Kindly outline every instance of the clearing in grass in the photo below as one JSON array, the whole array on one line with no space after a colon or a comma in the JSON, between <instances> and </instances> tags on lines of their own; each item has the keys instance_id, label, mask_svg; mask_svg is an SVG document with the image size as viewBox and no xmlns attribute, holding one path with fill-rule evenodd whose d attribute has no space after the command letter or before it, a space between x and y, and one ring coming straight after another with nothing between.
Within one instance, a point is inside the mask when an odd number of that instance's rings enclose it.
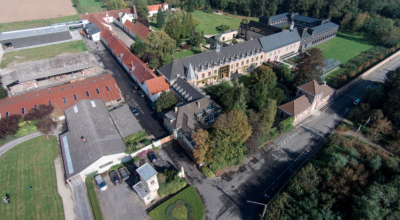
<instances>
[{"instance_id":1,"label":"clearing in grass","mask_svg":"<svg viewBox=\"0 0 400 220\"><path fill-rule=\"evenodd\" d=\"M3 201L0 206L1 219L21 219L64 220L64 213L61 199L57 192L55 169L53 160L58 156L57 138L51 136L48 141L44 135L40 137L30 140L16 146L8 151L0 157L0 165L2 169L0 171L0 193L3 197L7 192L10 196L10 203L6 205Z\"/></svg>"},{"instance_id":2,"label":"clearing in grass","mask_svg":"<svg viewBox=\"0 0 400 220\"><path fill-rule=\"evenodd\" d=\"M61 17L46 19L27 21L16 22L8 23L0 23L0 32L10 31L15 30L25 29L41 27L45 26L49 26L53 24L65 22L81 20L80 15L76 14L76 15Z\"/></svg>"},{"instance_id":3,"label":"clearing in grass","mask_svg":"<svg viewBox=\"0 0 400 220\"><path fill-rule=\"evenodd\" d=\"M3 57L0 64L0 68L8 67L12 68L15 64L29 61L33 61L48 58L55 57L63 53L75 53L79 52L88 51L86 44L81 40L77 41L73 41L64 43L56 44L45 46L22 50L4 53Z\"/></svg>"},{"instance_id":4,"label":"clearing in grass","mask_svg":"<svg viewBox=\"0 0 400 220\"><path fill-rule=\"evenodd\" d=\"M152 219L163 220L167 220L172 219L167 217L167 210L169 206L171 210L169 213L173 215L175 218L183 214L189 215L193 215L193 218L188 218L186 219L200 220L204 219L205 212L203 204L194 187L190 186L179 193L158 206L149 213ZM186 205L181 202L183 204L175 204L180 201L186 201L191 205ZM179 210L180 205L185 205L186 210ZM170 207L171 205L175 205L175 207ZM181 212L184 211L184 213Z\"/></svg>"},{"instance_id":5,"label":"clearing in grass","mask_svg":"<svg viewBox=\"0 0 400 220\"><path fill-rule=\"evenodd\" d=\"M350 33L338 32L336 37L318 45L314 46L321 49L325 54L326 59L332 58L339 61L343 64L354 57L367 50L374 46L373 41L370 37L357 33L353 33L355 34Z\"/></svg>"}]
</instances>

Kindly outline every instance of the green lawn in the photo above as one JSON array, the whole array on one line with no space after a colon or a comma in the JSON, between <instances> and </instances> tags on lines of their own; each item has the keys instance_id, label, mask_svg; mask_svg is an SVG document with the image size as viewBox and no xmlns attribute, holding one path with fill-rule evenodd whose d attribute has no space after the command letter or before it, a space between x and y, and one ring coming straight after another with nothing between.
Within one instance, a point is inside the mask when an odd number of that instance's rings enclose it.
<instances>
[{"instance_id":1,"label":"green lawn","mask_svg":"<svg viewBox=\"0 0 400 220\"><path fill-rule=\"evenodd\" d=\"M204 218L205 213L203 204L194 187L190 186L184 190L166 201L151 211L149 213L152 219L157 220L169 220L167 216L166 215L166 210L168 206L174 203L178 200L185 200L190 203L193 209L194 216L193 220L203 220Z\"/></svg>"},{"instance_id":2,"label":"green lawn","mask_svg":"<svg viewBox=\"0 0 400 220\"><path fill-rule=\"evenodd\" d=\"M24 29L40 27L46 26L50 26L52 24L64 22L80 20L80 15L76 14L78 15L74 15L62 17L47 19L36 20L28 21L17 22L5 23L0 23L0 32L7 31Z\"/></svg>"},{"instance_id":3,"label":"green lawn","mask_svg":"<svg viewBox=\"0 0 400 220\"><path fill-rule=\"evenodd\" d=\"M74 41L63 43L51 45L40 47L28 49L5 53L4 54L0 64L0 68L4 68L11 63L22 63L22 62L38 60L48 58L55 57L62 53L75 53L79 52L88 51L87 45L82 40Z\"/></svg>"},{"instance_id":4,"label":"green lawn","mask_svg":"<svg viewBox=\"0 0 400 220\"><path fill-rule=\"evenodd\" d=\"M103 1L97 0L78 0L79 2L78 7L78 11L83 14L87 12L90 13L96 12L100 12L106 10L106 5L104 5Z\"/></svg>"},{"instance_id":5,"label":"green lawn","mask_svg":"<svg viewBox=\"0 0 400 220\"><path fill-rule=\"evenodd\" d=\"M189 56L195 55L196 54L201 53L201 49L199 48L192 48L192 49L177 53L174 54L174 59L178 59L183 58Z\"/></svg>"},{"instance_id":6,"label":"green lawn","mask_svg":"<svg viewBox=\"0 0 400 220\"><path fill-rule=\"evenodd\" d=\"M336 37L327 41L316 46L315 47L319 48L325 52L325 58L327 59L332 58L339 61L343 64L352 58L361 53L373 47L373 43L372 39L366 36L361 36L359 33L355 34L339 32Z\"/></svg>"},{"instance_id":7,"label":"green lawn","mask_svg":"<svg viewBox=\"0 0 400 220\"><path fill-rule=\"evenodd\" d=\"M0 195L3 197L7 192L10 196L10 204L6 204L2 201L0 204L0 219L26 219L57 220L55 219L64 220L64 215L63 208L61 199L57 192L55 169L53 161L58 153L57 138L50 136L48 141L44 135L40 137L27 141L11 149L0 157L0 186ZM34 187L31 190L30 186Z\"/></svg>"}]
</instances>

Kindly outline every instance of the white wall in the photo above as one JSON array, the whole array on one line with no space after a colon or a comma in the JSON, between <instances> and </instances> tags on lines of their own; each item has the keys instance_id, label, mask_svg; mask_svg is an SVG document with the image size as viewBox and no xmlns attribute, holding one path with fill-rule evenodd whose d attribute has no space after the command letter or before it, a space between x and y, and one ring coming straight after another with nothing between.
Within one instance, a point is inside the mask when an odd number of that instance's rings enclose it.
<instances>
[{"instance_id":1,"label":"white wall","mask_svg":"<svg viewBox=\"0 0 400 220\"><path fill-rule=\"evenodd\" d=\"M265 52L264 61L268 62L267 61L269 60L272 61L279 61L281 56L283 56L289 53L293 52L295 53L299 51L300 43L300 41L297 42L274 50Z\"/></svg>"},{"instance_id":2,"label":"white wall","mask_svg":"<svg viewBox=\"0 0 400 220\"><path fill-rule=\"evenodd\" d=\"M91 35L92 40L95 41L99 41L100 39L100 33L100 32L93 35Z\"/></svg>"},{"instance_id":3,"label":"white wall","mask_svg":"<svg viewBox=\"0 0 400 220\"><path fill-rule=\"evenodd\" d=\"M148 88L147 83L146 81L143 85L142 89L152 102L156 101L157 99L161 94L161 92L156 94L151 94ZM167 93L170 90L166 90Z\"/></svg>"}]
</instances>

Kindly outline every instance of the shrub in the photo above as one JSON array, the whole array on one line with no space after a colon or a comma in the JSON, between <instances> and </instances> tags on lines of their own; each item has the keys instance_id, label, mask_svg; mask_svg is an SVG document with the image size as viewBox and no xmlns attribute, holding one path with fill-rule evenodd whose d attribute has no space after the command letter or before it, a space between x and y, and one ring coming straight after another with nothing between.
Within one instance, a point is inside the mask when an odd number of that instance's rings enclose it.
<instances>
[{"instance_id":1,"label":"shrub","mask_svg":"<svg viewBox=\"0 0 400 220\"><path fill-rule=\"evenodd\" d=\"M161 196L159 197L164 197L168 195L173 194L177 192L186 186L187 184L186 180L183 178L178 177L177 172L176 170L168 170L168 169L163 172L165 173L159 173L157 177L158 177L160 185L160 187L157 193Z\"/></svg>"},{"instance_id":2,"label":"shrub","mask_svg":"<svg viewBox=\"0 0 400 220\"><path fill-rule=\"evenodd\" d=\"M21 115L11 115L11 116L4 118L0 120L0 139L4 140L8 135L15 135L19 128L18 124L20 121L22 117Z\"/></svg>"},{"instance_id":3,"label":"shrub","mask_svg":"<svg viewBox=\"0 0 400 220\"><path fill-rule=\"evenodd\" d=\"M137 162L141 159L137 156L134 156L132 159L135 164Z\"/></svg>"},{"instance_id":4,"label":"shrub","mask_svg":"<svg viewBox=\"0 0 400 220\"><path fill-rule=\"evenodd\" d=\"M208 177L213 177L211 178L215 177L214 171L213 173L209 168L205 167L207 166L202 166L201 171L202 173Z\"/></svg>"},{"instance_id":5,"label":"shrub","mask_svg":"<svg viewBox=\"0 0 400 220\"><path fill-rule=\"evenodd\" d=\"M136 155L139 157L143 159L147 154L149 152L146 150L144 150L140 152Z\"/></svg>"}]
</instances>

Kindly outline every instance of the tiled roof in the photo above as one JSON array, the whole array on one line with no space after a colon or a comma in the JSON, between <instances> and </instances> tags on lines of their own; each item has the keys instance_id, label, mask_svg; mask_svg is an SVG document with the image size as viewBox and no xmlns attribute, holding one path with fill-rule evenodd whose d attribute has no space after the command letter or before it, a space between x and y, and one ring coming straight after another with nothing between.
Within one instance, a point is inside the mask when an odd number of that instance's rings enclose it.
<instances>
[{"instance_id":1,"label":"tiled roof","mask_svg":"<svg viewBox=\"0 0 400 220\"><path fill-rule=\"evenodd\" d=\"M163 5L162 7L163 4L158 4L156 5L148 5L147 7L149 12L152 11L158 11L159 8L163 9Z\"/></svg>"},{"instance_id":2,"label":"tiled roof","mask_svg":"<svg viewBox=\"0 0 400 220\"><path fill-rule=\"evenodd\" d=\"M137 35L138 34L142 39L144 41L146 37L151 31L151 30L141 23L139 22L132 23L132 22L128 20L127 19L123 25L126 27L135 34Z\"/></svg>"},{"instance_id":3,"label":"tiled roof","mask_svg":"<svg viewBox=\"0 0 400 220\"><path fill-rule=\"evenodd\" d=\"M3 118L9 111L9 115L16 114L21 114L23 107L26 113L37 105L44 104L48 105L51 100L53 107L63 110L68 108L83 99L102 99L106 102L121 99L122 95L118 86L114 78L109 74L99 76L66 84L21 95L0 100L0 113ZM86 93L88 91L90 96L88 97ZM77 100L76 101L74 95L76 95ZM64 104L63 98L65 98L65 102ZM95 90L98 89L99 93Z\"/></svg>"},{"instance_id":4,"label":"tiled roof","mask_svg":"<svg viewBox=\"0 0 400 220\"><path fill-rule=\"evenodd\" d=\"M260 41L263 47L265 52L273 51L273 50L295 43L301 41L301 37L299 33L295 27L292 31L288 30L274 34L266 36L259 38Z\"/></svg>"},{"instance_id":5,"label":"tiled roof","mask_svg":"<svg viewBox=\"0 0 400 220\"><path fill-rule=\"evenodd\" d=\"M101 16L95 15L91 14L93 15L90 15L88 19L90 23L93 23L97 25L100 30L103 30L107 27L104 25L108 25L108 24Z\"/></svg>"},{"instance_id":6,"label":"tiled roof","mask_svg":"<svg viewBox=\"0 0 400 220\"><path fill-rule=\"evenodd\" d=\"M311 106L310 100L303 94L303 95L291 101L280 106L278 107L293 116L295 116L302 112Z\"/></svg>"},{"instance_id":7,"label":"tiled roof","mask_svg":"<svg viewBox=\"0 0 400 220\"><path fill-rule=\"evenodd\" d=\"M298 87L298 88L308 92L309 93L313 95L317 95L323 92L325 92L329 95L330 94L335 90L333 89L327 85L322 85L318 84L315 80L312 81L308 82Z\"/></svg>"},{"instance_id":8,"label":"tiled roof","mask_svg":"<svg viewBox=\"0 0 400 220\"><path fill-rule=\"evenodd\" d=\"M91 13L82 14L80 15L82 19L83 20L87 20L90 16L91 15L97 15L101 17L106 17L107 15L111 17L118 18L119 18L119 13L122 12L128 14L133 14L134 12L133 8L127 8L123 9L115 10L99 12Z\"/></svg>"},{"instance_id":9,"label":"tiled roof","mask_svg":"<svg viewBox=\"0 0 400 220\"><path fill-rule=\"evenodd\" d=\"M118 36L114 35L109 39L109 42L107 42L111 50L113 50L117 56L118 55L122 54L127 50L129 50L127 46Z\"/></svg>"},{"instance_id":10,"label":"tiled roof","mask_svg":"<svg viewBox=\"0 0 400 220\"><path fill-rule=\"evenodd\" d=\"M99 29L97 25L93 23L90 23L86 25L86 31L91 35L97 34L97 33L101 32L101 31L100 27Z\"/></svg>"},{"instance_id":11,"label":"tiled roof","mask_svg":"<svg viewBox=\"0 0 400 220\"><path fill-rule=\"evenodd\" d=\"M170 89L169 83L167 83L167 82L163 76L159 76L161 77L155 77L157 78L150 79L144 82L146 83L149 90L151 94L156 94L161 92L166 91Z\"/></svg>"},{"instance_id":12,"label":"tiled roof","mask_svg":"<svg viewBox=\"0 0 400 220\"><path fill-rule=\"evenodd\" d=\"M288 18L290 18L290 15L292 14L288 13L281 13L283 14L274 15L269 17L267 17L271 19L271 22L273 22Z\"/></svg>"},{"instance_id":13,"label":"tiled roof","mask_svg":"<svg viewBox=\"0 0 400 220\"><path fill-rule=\"evenodd\" d=\"M107 42L109 42L110 38L113 36L113 32L112 31L108 29L104 29L100 34L101 37Z\"/></svg>"}]
</instances>

